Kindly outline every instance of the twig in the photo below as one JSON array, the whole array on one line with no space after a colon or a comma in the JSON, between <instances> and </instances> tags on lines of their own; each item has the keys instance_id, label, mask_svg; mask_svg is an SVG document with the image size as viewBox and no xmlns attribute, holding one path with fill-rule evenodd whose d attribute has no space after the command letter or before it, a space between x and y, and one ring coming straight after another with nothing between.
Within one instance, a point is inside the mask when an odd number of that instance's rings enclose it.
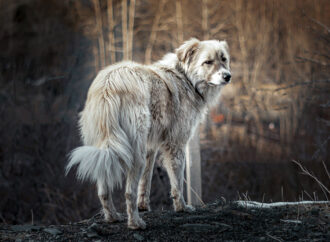
<instances>
[{"instance_id":1,"label":"twig","mask_svg":"<svg viewBox=\"0 0 330 242\"><path fill-rule=\"evenodd\" d=\"M322 143L317 151L313 154L312 158L315 159L316 159L321 151L325 146L330 139L330 136L328 136L326 140Z\"/></svg>"},{"instance_id":2,"label":"twig","mask_svg":"<svg viewBox=\"0 0 330 242\"><path fill-rule=\"evenodd\" d=\"M319 64L323 66L328 66L330 65L329 63L321 62L321 61L310 58L304 57L298 57L300 56L296 57L297 60L306 61L313 62L311 63Z\"/></svg>"},{"instance_id":3,"label":"twig","mask_svg":"<svg viewBox=\"0 0 330 242\"><path fill-rule=\"evenodd\" d=\"M191 186L190 189L195 195L200 202L201 202L202 206L205 206L206 205L202 200L201 198L197 193ZM184 181L187 185L187 182L185 178L184 177Z\"/></svg>"},{"instance_id":4,"label":"twig","mask_svg":"<svg viewBox=\"0 0 330 242\"><path fill-rule=\"evenodd\" d=\"M330 192L326 186L310 172L298 162L294 160L291 161L298 165L300 169L301 169L303 173L301 173L310 177L316 181L318 183L325 195L327 200L328 200L327 194L326 194L327 192L330 196Z\"/></svg>"},{"instance_id":5,"label":"twig","mask_svg":"<svg viewBox=\"0 0 330 242\"><path fill-rule=\"evenodd\" d=\"M330 28L326 25L317 20L313 18L308 16L304 13L304 15L312 21L317 24L323 28L329 33L330 33Z\"/></svg>"},{"instance_id":6,"label":"twig","mask_svg":"<svg viewBox=\"0 0 330 242\"><path fill-rule=\"evenodd\" d=\"M281 242L282 242L284 241L280 238L278 238L269 234L270 233L266 233L267 236L274 240Z\"/></svg>"},{"instance_id":7,"label":"twig","mask_svg":"<svg viewBox=\"0 0 330 242\"><path fill-rule=\"evenodd\" d=\"M312 200L314 200L308 192L304 190L304 193Z\"/></svg>"},{"instance_id":8,"label":"twig","mask_svg":"<svg viewBox=\"0 0 330 242\"><path fill-rule=\"evenodd\" d=\"M322 163L326 172L327 175L330 181L330 175L328 170L323 160Z\"/></svg>"},{"instance_id":9,"label":"twig","mask_svg":"<svg viewBox=\"0 0 330 242\"><path fill-rule=\"evenodd\" d=\"M247 201L251 201L251 200L248 195L248 191L245 192L247 193L242 193L245 200Z\"/></svg>"}]
</instances>

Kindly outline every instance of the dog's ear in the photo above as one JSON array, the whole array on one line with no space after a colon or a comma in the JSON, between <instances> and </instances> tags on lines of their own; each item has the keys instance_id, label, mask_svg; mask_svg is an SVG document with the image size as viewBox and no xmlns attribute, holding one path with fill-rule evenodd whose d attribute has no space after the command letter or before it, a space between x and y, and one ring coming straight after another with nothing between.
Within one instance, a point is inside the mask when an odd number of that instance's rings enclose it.
<instances>
[{"instance_id":1,"label":"dog's ear","mask_svg":"<svg viewBox=\"0 0 330 242\"><path fill-rule=\"evenodd\" d=\"M194 54L198 48L200 42L198 39L194 38L191 39L187 41L177 49L176 48L176 53L179 60L180 61L185 63L186 62L191 60L191 58Z\"/></svg>"},{"instance_id":2,"label":"dog's ear","mask_svg":"<svg viewBox=\"0 0 330 242\"><path fill-rule=\"evenodd\" d=\"M224 41L220 41L220 42L224 47L227 52L229 52L229 48L228 44L226 40L222 40Z\"/></svg>"}]
</instances>

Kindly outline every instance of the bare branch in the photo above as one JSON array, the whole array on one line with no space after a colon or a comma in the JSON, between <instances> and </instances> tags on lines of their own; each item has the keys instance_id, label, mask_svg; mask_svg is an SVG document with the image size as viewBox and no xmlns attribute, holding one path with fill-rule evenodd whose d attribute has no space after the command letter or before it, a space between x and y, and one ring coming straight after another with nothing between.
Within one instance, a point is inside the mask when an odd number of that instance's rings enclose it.
<instances>
[{"instance_id":1,"label":"bare branch","mask_svg":"<svg viewBox=\"0 0 330 242\"><path fill-rule=\"evenodd\" d=\"M100 60L101 64L101 68L105 66L105 47L103 34L102 19L102 12L101 12L99 0L93 0L93 2L95 14L96 23L98 35L99 49Z\"/></svg>"},{"instance_id":2,"label":"bare branch","mask_svg":"<svg viewBox=\"0 0 330 242\"><path fill-rule=\"evenodd\" d=\"M302 174L306 175L310 177L316 181L321 188L325 195L328 201L327 193L329 196L330 194L330 192L328 188L316 177L315 176L315 175L310 172L297 161L293 160L291 161L298 165L301 170L302 170Z\"/></svg>"},{"instance_id":3,"label":"bare branch","mask_svg":"<svg viewBox=\"0 0 330 242\"><path fill-rule=\"evenodd\" d=\"M330 28L326 25L317 20L316 19L306 15L305 13L304 15L313 22L325 29L329 34L330 32Z\"/></svg>"},{"instance_id":4,"label":"bare branch","mask_svg":"<svg viewBox=\"0 0 330 242\"><path fill-rule=\"evenodd\" d=\"M282 239L269 234L270 233L266 233L267 236L272 239L276 241L283 242L283 240Z\"/></svg>"},{"instance_id":5,"label":"bare branch","mask_svg":"<svg viewBox=\"0 0 330 242\"><path fill-rule=\"evenodd\" d=\"M317 151L313 154L312 158L315 159L319 156L319 154L324 148L330 139L330 136L328 136L326 140L321 144Z\"/></svg>"},{"instance_id":6,"label":"bare branch","mask_svg":"<svg viewBox=\"0 0 330 242\"><path fill-rule=\"evenodd\" d=\"M206 205L202 200L201 198L195 190L191 187L190 188L190 189L195 195L200 202L201 202L202 206L205 206ZM184 181L187 185L187 182L185 178L184 177Z\"/></svg>"},{"instance_id":7,"label":"bare branch","mask_svg":"<svg viewBox=\"0 0 330 242\"><path fill-rule=\"evenodd\" d=\"M122 44L124 52L123 53L123 59L126 60L128 59L128 41L127 37L128 33L127 18L127 0L123 0L122 3Z\"/></svg>"},{"instance_id":8,"label":"bare branch","mask_svg":"<svg viewBox=\"0 0 330 242\"><path fill-rule=\"evenodd\" d=\"M108 25L109 23L109 39L108 50L110 53L110 63L112 63L116 62L116 50L114 32L114 26L113 7L113 2L112 0L108 0L107 3Z\"/></svg>"},{"instance_id":9,"label":"bare branch","mask_svg":"<svg viewBox=\"0 0 330 242\"><path fill-rule=\"evenodd\" d=\"M208 5L207 7L208 0L202 0L202 22L203 36L204 40L210 39L209 38L209 31L208 16L209 18L208 11Z\"/></svg>"},{"instance_id":10,"label":"bare branch","mask_svg":"<svg viewBox=\"0 0 330 242\"><path fill-rule=\"evenodd\" d=\"M128 57L131 61L133 58L133 34L134 28L135 10L136 0L131 0L130 2L129 11L128 28L128 47L127 45L128 51Z\"/></svg>"},{"instance_id":11,"label":"bare branch","mask_svg":"<svg viewBox=\"0 0 330 242\"><path fill-rule=\"evenodd\" d=\"M326 172L327 175L330 181L330 174L323 160L322 163Z\"/></svg>"},{"instance_id":12,"label":"bare branch","mask_svg":"<svg viewBox=\"0 0 330 242\"><path fill-rule=\"evenodd\" d=\"M178 42L180 44L182 44L183 40L183 25L182 8L182 0L177 0L176 3L176 18L177 26Z\"/></svg>"},{"instance_id":13,"label":"bare branch","mask_svg":"<svg viewBox=\"0 0 330 242\"><path fill-rule=\"evenodd\" d=\"M163 10L166 0L161 0L159 4L159 6L157 12L155 13L155 17L153 23L149 40L148 44L146 48L145 55L145 61L147 64L151 63L151 55L153 46L157 36L157 32L156 30L158 29L161 15L161 13Z\"/></svg>"},{"instance_id":14,"label":"bare branch","mask_svg":"<svg viewBox=\"0 0 330 242\"><path fill-rule=\"evenodd\" d=\"M306 61L307 61L311 62L315 64L319 64L323 66L328 66L330 65L329 63L321 62L321 61L310 58L304 57L296 57L297 60Z\"/></svg>"}]
</instances>

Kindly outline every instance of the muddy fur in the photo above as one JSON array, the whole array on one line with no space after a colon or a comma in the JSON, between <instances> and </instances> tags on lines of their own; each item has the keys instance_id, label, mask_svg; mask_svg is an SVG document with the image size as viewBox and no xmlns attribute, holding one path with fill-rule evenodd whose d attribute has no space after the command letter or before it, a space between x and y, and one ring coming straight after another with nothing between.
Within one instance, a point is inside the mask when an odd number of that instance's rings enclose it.
<instances>
[{"instance_id":1,"label":"muddy fur","mask_svg":"<svg viewBox=\"0 0 330 242\"><path fill-rule=\"evenodd\" d=\"M132 62L123 62L110 66L99 72L89 90L87 99L84 109L81 113L79 123L84 146L76 148L70 155L70 160L67 166L67 172L77 164L77 177L83 180L87 179L97 183L99 197L103 208L105 219L110 222L122 219L120 214L116 212L111 195L114 186L121 185L124 176L126 178L126 189L125 193L128 217L128 227L134 229L145 228L145 224L138 214L138 208L142 210L149 210L149 198L152 173L157 152L161 152L171 185L171 193L175 211L192 210L190 206L186 205L183 195L183 182L185 163L185 149L196 128L203 118L209 107L217 101L222 87L230 82L230 72L228 47L226 42L216 40L200 41L196 39L191 39L183 44L173 53L168 54L161 60L151 65L144 65Z\"/></svg>"}]
</instances>

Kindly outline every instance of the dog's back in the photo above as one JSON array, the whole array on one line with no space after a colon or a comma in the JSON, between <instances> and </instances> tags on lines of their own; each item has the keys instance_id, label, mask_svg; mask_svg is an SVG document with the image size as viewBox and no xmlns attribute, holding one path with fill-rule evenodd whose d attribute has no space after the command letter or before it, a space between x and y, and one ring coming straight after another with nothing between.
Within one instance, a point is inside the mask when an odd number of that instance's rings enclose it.
<instances>
[{"instance_id":1,"label":"dog's back","mask_svg":"<svg viewBox=\"0 0 330 242\"><path fill-rule=\"evenodd\" d=\"M103 149L107 138L118 135L117 132L121 132L119 125L125 123L125 120L130 118L134 113L130 113L131 110L126 110L132 108L136 109L136 105L140 103L145 104L149 98L148 84L143 71L143 66L132 62L123 62L109 67L99 72L99 73L93 82L88 92L87 99L84 109L81 113L80 122L81 133L85 145L92 145Z\"/></svg>"}]
</instances>

